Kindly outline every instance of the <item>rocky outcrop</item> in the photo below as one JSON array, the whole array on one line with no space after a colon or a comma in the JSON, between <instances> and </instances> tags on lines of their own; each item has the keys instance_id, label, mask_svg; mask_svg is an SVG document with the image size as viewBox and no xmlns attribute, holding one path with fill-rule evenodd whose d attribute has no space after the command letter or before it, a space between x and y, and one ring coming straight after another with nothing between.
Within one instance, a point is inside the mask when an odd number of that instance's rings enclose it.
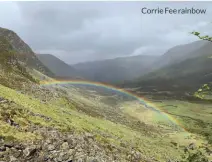
<instances>
[{"instance_id":1,"label":"rocky outcrop","mask_svg":"<svg viewBox=\"0 0 212 162\"><path fill-rule=\"evenodd\" d=\"M120 150L114 146L111 146L110 152L105 149L95 140L95 136L89 133L78 134L72 133L61 133L57 130L49 128L40 128L36 127L30 128L34 131L37 131L43 135L44 139L42 140L27 143L15 142L6 142L2 136L0 139L0 161L11 162L71 162L110 162L112 161L117 162L121 162L128 161L135 162L146 161L153 162L153 160L147 159L139 152L133 149L125 155L121 154Z\"/></svg>"}]
</instances>

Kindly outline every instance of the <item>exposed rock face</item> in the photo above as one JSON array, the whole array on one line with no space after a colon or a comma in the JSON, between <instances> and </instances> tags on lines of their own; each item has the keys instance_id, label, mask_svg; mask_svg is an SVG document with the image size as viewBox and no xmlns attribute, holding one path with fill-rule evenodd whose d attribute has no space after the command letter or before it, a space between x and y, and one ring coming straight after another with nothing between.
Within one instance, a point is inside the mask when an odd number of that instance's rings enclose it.
<instances>
[{"instance_id":1,"label":"exposed rock face","mask_svg":"<svg viewBox=\"0 0 212 162\"><path fill-rule=\"evenodd\" d=\"M34 127L33 129L38 132L44 135L45 140L41 140L36 142L30 143L25 143L23 144L15 142L11 142L7 143L3 138L0 142L0 161L9 162L9 161L20 162L80 162L112 162L110 161L118 162L122 162L126 161L133 162L147 161L151 162L152 160L145 159L145 158L141 153L137 151L132 149L132 152L126 153L125 157L119 156L121 155L119 151L115 146L111 146L111 150L109 151L103 148L98 143L95 139L93 135L89 133L86 133L78 135L70 133L59 133L56 129L42 128Z\"/></svg>"},{"instance_id":2,"label":"exposed rock face","mask_svg":"<svg viewBox=\"0 0 212 162\"><path fill-rule=\"evenodd\" d=\"M27 66L32 67L50 76L53 76L52 72L40 62L40 61L36 56L29 46L14 32L10 30L6 29L0 27L0 37L3 37L7 39L7 40L10 44L14 51L16 51L19 55L18 59L24 62Z\"/></svg>"}]
</instances>

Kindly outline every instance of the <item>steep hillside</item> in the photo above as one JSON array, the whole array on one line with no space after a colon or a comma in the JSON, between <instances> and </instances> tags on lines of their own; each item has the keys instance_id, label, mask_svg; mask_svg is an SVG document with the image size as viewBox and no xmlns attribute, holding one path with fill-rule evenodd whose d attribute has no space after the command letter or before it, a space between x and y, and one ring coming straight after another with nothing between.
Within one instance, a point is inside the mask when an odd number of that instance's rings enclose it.
<instances>
[{"instance_id":1,"label":"steep hillside","mask_svg":"<svg viewBox=\"0 0 212 162\"><path fill-rule=\"evenodd\" d=\"M125 80L130 80L138 76L140 76L148 72L149 69L153 62L158 58L157 56L153 56L139 55L140 56L125 57L100 61L89 62L81 63L74 65L75 68L81 72L82 76L83 76L88 79L101 82L108 82L113 83Z\"/></svg>"},{"instance_id":2,"label":"steep hillside","mask_svg":"<svg viewBox=\"0 0 212 162\"><path fill-rule=\"evenodd\" d=\"M175 96L179 98L180 97L182 98L188 95L193 95L194 92L200 87L204 84L212 81L212 60L210 57L212 54L211 55L198 57L189 59L177 64L171 65L168 66L152 72L139 78L139 79L135 80L130 83L123 84L123 86L130 87L139 87L137 90L144 93L147 92L151 92L156 95L164 97L163 96L162 94L166 94L168 96Z\"/></svg>"},{"instance_id":3,"label":"steep hillside","mask_svg":"<svg viewBox=\"0 0 212 162\"><path fill-rule=\"evenodd\" d=\"M35 78L32 77L32 75L30 75L27 68L19 59L19 54L16 53L13 48L9 41L4 37L2 36L0 36L0 84L5 85L5 86L17 89L19 89L23 88L24 85L27 85L31 83L35 83L37 82Z\"/></svg>"},{"instance_id":4,"label":"steep hillside","mask_svg":"<svg viewBox=\"0 0 212 162\"><path fill-rule=\"evenodd\" d=\"M73 66L67 64L61 60L54 56L49 54L38 54L36 55L40 61L54 73L55 77L73 78L79 77L79 74L76 69L72 67Z\"/></svg>"},{"instance_id":5,"label":"steep hillside","mask_svg":"<svg viewBox=\"0 0 212 162\"><path fill-rule=\"evenodd\" d=\"M167 66L182 62L183 61L184 61L187 59L197 57L203 55L208 55L212 49L212 47L210 43L206 41L198 41L194 42L187 44L176 46L170 49L157 60L156 60L152 69L154 70L157 69Z\"/></svg>"},{"instance_id":6,"label":"steep hillside","mask_svg":"<svg viewBox=\"0 0 212 162\"><path fill-rule=\"evenodd\" d=\"M35 161L39 162L46 161L110 161L125 162L148 161L155 162L152 156L157 159L166 160L167 158L180 158L181 151L176 152L172 148L171 139L160 143L162 138L159 130L164 131L152 125L143 123L136 119L122 112L120 108L113 107L96 100L101 95L97 93L95 97L88 93L83 89L79 91L77 87L71 87L67 88L59 86L46 87L37 83L42 79L51 79L35 70L30 68L20 60L19 55L14 49L8 40L2 36L0 43L0 128L0 161ZM166 149L172 150L169 153L164 153ZM169 131L176 130L171 125ZM163 147L157 147L159 142ZM150 142L154 145L145 145ZM157 135L158 139L153 141ZM154 152L146 151L148 150L154 150ZM87 93L89 97L83 95Z\"/></svg>"},{"instance_id":7,"label":"steep hillside","mask_svg":"<svg viewBox=\"0 0 212 162\"><path fill-rule=\"evenodd\" d=\"M95 160L102 161L133 162L146 161L155 162L152 156L156 159L167 160L167 158L180 158L181 151L176 152L172 147L171 139L161 143L162 136L159 132L163 133L163 130L151 124L145 124L125 113L119 107L115 108L97 100L101 96L98 93L94 96L84 90L79 90L75 87L71 87L67 88L59 86L46 87L38 84L39 78L44 76L38 72L28 70L27 66L21 64L19 60L19 54L14 51L8 40L3 38L1 39L0 58L1 62L0 81L0 161L35 161L39 162L46 161L90 161ZM168 132L176 129L170 125ZM169 153L164 153L166 149L172 150ZM162 147L156 147L160 143ZM154 152L146 151L148 150L154 150ZM45 77L47 80L52 78ZM155 143L149 145L146 143ZM154 139L157 135L158 139ZM34 78L38 79L37 82ZM88 94L89 98L85 95Z\"/></svg>"},{"instance_id":8,"label":"steep hillside","mask_svg":"<svg viewBox=\"0 0 212 162\"><path fill-rule=\"evenodd\" d=\"M135 88L138 93L146 94L150 94L162 98L170 96L170 97L183 98L190 96L192 96L195 91L204 84L211 82L212 78L212 68L211 64L212 48L211 42L205 41L197 41L192 43L178 46L174 47L169 50L163 55L158 58L152 65L150 72L135 79L131 81L127 81L122 83L120 81L120 85L124 87L131 87Z\"/></svg>"},{"instance_id":9,"label":"steep hillside","mask_svg":"<svg viewBox=\"0 0 212 162\"><path fill-rule=\"evenodd\" d=\"M50 76L53 76L52 72L40 62L29 46L14 32L10 30L4 28L0 28L0 36L5 38L11 46L13 49L18 55L18 59L20 60L28 66L40 71Z\"/></svg>"}]
</instances>

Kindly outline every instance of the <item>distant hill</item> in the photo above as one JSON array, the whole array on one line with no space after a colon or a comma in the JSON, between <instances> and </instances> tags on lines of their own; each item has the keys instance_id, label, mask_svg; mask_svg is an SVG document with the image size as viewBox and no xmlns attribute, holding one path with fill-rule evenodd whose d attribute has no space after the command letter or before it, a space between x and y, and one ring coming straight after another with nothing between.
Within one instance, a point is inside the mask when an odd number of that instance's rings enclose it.
<instances>
[{"instance_id":1,"label":"distant hill","mask_svg":"<svg viewBox=\"0 0 212 162\"><path fill-rule=\"evenodd\" d=\"M4 28L0 28L0 37L3 39L5 39L15 53L18 54L18 60L25 64L27 66L35 69L49 76L53 76L53 73L45 66L44 66L36 56L35 54L27 44L14 32L10 30Z\"/></svg>"},{"instance_id":2,"label":"distant hill","mask_svg":"<svg viewBox=\"0 0 212 162\"><path fill-rule=\"evenodd\" d=\"M137 87L137 91L142 92L140 93L151 92L154 94L160 95L164 92L165 94L169 93L173 93L173 95L179 96L183 96L188 93L193 94L202 84L208 83L212 81L212 46L209 41L202 46L195 50L187 54L187 56L183 56L184 60L179 61L175 62L170 63L163 67L155 70L134 80L135 81L125 83L121 86L128 87ZM161 57L165 58L165 55ZM166 55L167 57L167 52Z\"/></svg>"},{"instance_id":3,"label":"distant hill","mask_svg":"<svg viewBox=\"0 0 212 162\"><path fill-rule=\"evenodd\" d=\"M170 49L163 55L158 58L152 65L151 71L144 75L142 75L136 79L119 84L119 86L131 89L143 95L148 95L155 96L163 98L164 96L168 96L172 98L174 97L178 98L191 97L195 91L204 84L212 81L212 46L211 42L203 41L198 41L191 43L174 47Z\"/></svg>"},{"instance_id":4,"label":"distant hill","mask_svg":"<svg viewBox=\"0 0 212 162\"><path fill-rule=\"evenodd\" d=\"M64 78L74 78L79 77L79 74L75 68L70 65L66 64L65 62L54 56L50 54L37 54L38 59L47 67L54 73L55 77Z\"/></svg>"},{"instance_id":5,"label":"distant hill","mask_svg":"<svg viewBox=\"0 0 212 162\"><path fill-rule=\"evenodd\" d=\"M171 66L185 61L197 57L210 55L211 51L212 51L212 47L210 43L206 41L196 41L191 43L176 46L170 49L164 54L160 56L156 56L142 55L112 59L105 60L81 63L73 65L76 69L80 71L83 76L88 79L101 82L107 82L111 83L116 84L123 82L129 83L136 78L140 78L137 80L142 80L141 78L146 78L144 77L149 76L148 73L151 73L150 76L153 74L156 80L158 75L157 70L167 67L167 70ZM150 72L155 72L154 74Z\"/></svg>"},{"instance_id":6,"label":"distant hill","mask_svg":"<svg viewBox=\"0 0 212 162\"><path fill-rule=\"evenodd\" d=\"M157 60L155 62L153 68L152 66L152 70L158 69L163 67L178 63L179 63L188 59L203 55L208 55L212 49L212 47L210 43L206 41L196 41L188 44L180 45L174 47L170 49Z\"/></svg>"},{"instance_id":7,"label":"distant hill","mask_svg":"<svg viewBox=\"0 0 212 162\"><path fill-rule=\"evenodd\" d=\"M88 62L80 63L73 65L82 75L85 78L96 81L101 82L107 82L112 83L119 82L125 80L130 80L137 77L145 74L148 73L153 62L155 62L158 57L158 56L138 55L139 56L123 57L99 61Z\"/></svg>"}]
</instances>

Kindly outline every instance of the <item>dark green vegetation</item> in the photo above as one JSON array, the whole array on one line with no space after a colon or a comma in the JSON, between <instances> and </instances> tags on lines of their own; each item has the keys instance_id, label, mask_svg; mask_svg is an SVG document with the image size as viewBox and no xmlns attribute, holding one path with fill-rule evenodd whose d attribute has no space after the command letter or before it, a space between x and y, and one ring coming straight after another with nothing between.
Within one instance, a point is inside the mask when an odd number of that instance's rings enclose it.
<instances>
[{"instance_id":1,"label":"dark green vegetation","mask_svg":"<svg viewBox=\"0 0 212 162\"><path fill-rule=\"evenodd\" d=\"M156 95L161 95L161 91L162 92L168 96L179 98L178 99L187 97L191 97L196 90L205 83L207 83L211 81L212 77L212 59L209 58L210 55L206 56L202 56L190 59L187 60L180 63L176 64L154 71L131 83L127 85L129 85L133 87L140 87L140 91L145 92L145 91L154 93Z\"/></svg>"},{"instance_id":2,"label":"dark green vegetation","mask_svg":"<svg viewBox=\"0 0 212 162\"><path fill-rule=\"evenodd\" d=\"M157 109L161 109L179 122L172 122L162 113L145 108L141 103L128 96L124 96L119 93L95 87L66 85L42 86L38 82L44 80L54 80L42 72L46 68L39 60L38 64L41 69L22 58L19 45L15 47L12 45L22 41L15 39L12 44L9 40L10 36L6 35L0 39L0 111L0 161L27 161L31 162L54 161L90 161L144 162L193 161L204 161L208 162L211 157L212 111L211 104L205 103L190 103L185 101L173 100L159 100L153 101ZM205 64L205 60L200 59L198 63ZM208 85L201 88L206 92ZM30 57L30 49L25 55ZM147 98L155 94L147 93ZM196 94L204 98L206 94ZM184 131L181 126L185 127L187 131ZM208 62L208 70L211 69ZM189 66L193 66L191 62ZM210 96L209 92L206 96Z\"/></svg>"},{"instance_id":3,"label":"dark green vegetation","mask_svg":"<svg viewBox=\"0 0 212 162\"><path fill-rule=\"evenodd\" d=\"M161 61L168 63L157 70L157 68L151 72L133 81L124 83L121 85L124 87L136 87L138 91L144 94L154 95L157 98L163 99L164 98L171 98L187 100L197 100L194 94L203 84L211 82L212 78L212 61L211 57L212 53L211 54L212 48L211 43L206 41L199 41L187 45L176 47L170 50L162 56ZM180 56L176 55L178 50ZM167 61L168 57L171 62ZM183 53L183 50L188 51Z\"/></svg>"},{"instance_id":4,"label":"dark green vegetation","mask_svg":"<svg viewBox=\"0 0 212 162\"><path fill-rule=\"evenodd\" d=\"M209 35L201 36L199 32L193 32L190 34L192 34L198 37L202 40L206 40L212 42L212 37L208 36Z\"/></svg>"}]
</instances>

